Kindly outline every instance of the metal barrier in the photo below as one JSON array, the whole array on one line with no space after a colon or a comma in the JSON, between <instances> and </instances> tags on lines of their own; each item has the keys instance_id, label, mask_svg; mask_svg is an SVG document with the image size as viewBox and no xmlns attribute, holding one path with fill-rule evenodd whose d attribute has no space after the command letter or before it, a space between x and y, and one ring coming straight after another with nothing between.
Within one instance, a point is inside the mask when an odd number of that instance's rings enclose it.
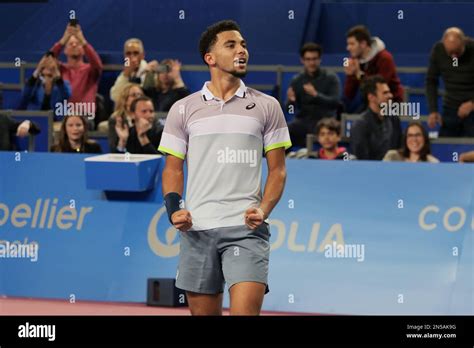
<instances>
[{"instance_id":1,"label":"metal barrier","mask_svg":"<svg viewBox=\"0 0 474 348\"><path fill-rule=\"evenodd\" d=\"M273 89L274 86L282 86L283 74L289 72L298 73L302 71L302 66L267 65L249 65L248 70L250 72L273 72L276 74L275 85L265 84L250 84L247 86L260 90L268 90ZM0 85L0 89L11 90L22 90L24 86L26 69L34 69L37 65L37 63L30 63L22 62L19 68L13 63L0 62L0 69L18 69L19 73L19 83L9 83ZM400 73L426 73L427 69L426 67L398 67L397 70ZM203 72L208 71L208 67L203 65L182 65L181 70L184 71L190 71ZM123 66L119 64L106 64L104 67L104 71L123 71ZM411 88L408 86L404 86L406 95L413 94L425 94L424 90L419 88ZM325 69L337 73L343 73L345 68L337 66L326 66ZM281 103L283 99L283 92L281 87L278 92L278 99ZM443 91L438 92L442 95Z\"/></svg>"}]
</instances>

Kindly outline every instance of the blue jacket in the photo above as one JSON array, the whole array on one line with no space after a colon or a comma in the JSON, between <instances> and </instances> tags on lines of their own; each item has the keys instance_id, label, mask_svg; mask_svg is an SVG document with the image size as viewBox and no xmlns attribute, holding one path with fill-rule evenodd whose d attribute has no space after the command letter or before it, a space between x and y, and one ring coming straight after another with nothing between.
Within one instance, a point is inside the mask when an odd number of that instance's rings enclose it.
<instances>
[{"instance_id":1,"label":"blue jacket","mask_svg":"<svg viewBox=\"0 0 474 348\"><path fill-rule=\"evenodd\" d=\"M38 79L33 76L27 81L23 90L19 108L21 110L42 110L42 106L45 94L44 87L40 79ZM56 103L62 103L70 97L71 93L71 87L69 82L65 80L60 79L55 82L51 92L50 104L48 110L55 110ZM62 117L54 115L54 120L57 121Z\"/></svg>"}]
</instances>

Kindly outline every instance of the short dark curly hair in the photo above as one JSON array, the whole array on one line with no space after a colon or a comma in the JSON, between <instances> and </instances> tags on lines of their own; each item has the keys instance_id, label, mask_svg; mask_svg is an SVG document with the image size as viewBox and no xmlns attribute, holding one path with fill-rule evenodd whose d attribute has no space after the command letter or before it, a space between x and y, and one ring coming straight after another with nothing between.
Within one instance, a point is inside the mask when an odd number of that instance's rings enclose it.
<instances>
[{"instance_id":1,"label":"short dark curly hair","mask_svg":"<svg viewBox=\"0 0 474 348\"><path fill-rule=\"evenodd\" d=\"M203 61L207 64L204 59L205 54L206 54L211 50L213 45L216 43L218 34L225 31L232 31L234 30L239 32L241 31L239 25L235 21L231 20L223 20L209 26L201 35L199 43L199 50Z\"/></svg>"}]
</instances>

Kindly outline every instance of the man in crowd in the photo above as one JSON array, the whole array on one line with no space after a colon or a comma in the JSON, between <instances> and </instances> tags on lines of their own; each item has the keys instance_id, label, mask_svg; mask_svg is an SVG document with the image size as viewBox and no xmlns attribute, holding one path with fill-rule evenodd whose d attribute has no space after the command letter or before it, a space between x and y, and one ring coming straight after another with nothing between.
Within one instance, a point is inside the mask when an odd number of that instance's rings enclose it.
<instances>
[{"instance_id":1,"label":"man in crowd","mask_svg":"<svg viewBox=\"0 0 474 348\"><path fill-rule=\"evenodd\" d=\"M454 137L474 137L474 41L466 37L462 30L456 27L453 27L446 30L441 41L436 43L432 50L426 80L426 92L430 114L429 115L428 123L431 128L435 127L436 123L441 123L441 128L439 134L441 136ZM442 118L438 111L438 84L440 75L442 77L445 87L445 94L443 100L443 107Z\"/></svg>"},{"instance_id":2,"label":"man in crowd","mask_svg":"<svg viewBox=\"0 0 474 348\"><path fill-rule=\"evenodd\" d=\"M123 122L122 118L118 117L115 129L119 138L117 149L117 152L127 152L135 154L158 154L157 149L161 139L163 128L155 118L154 115L154 108L152 100L148 97L142 96L135 99L131 105L131 110L135 116L135 121L134 126L129 128L127 124Z\"/></svg>"},{"instance_id":3,"label":"man in crowd","mask_svg":"<svg viewBox=\"0 0 474 348\"><path fill-rule=\"evenodd\" d=\"M297 112L294 121L290 122L288 126L292 142L294 146L305 146L307 133L312 133L318 121L324 117L331 116L335 116L340 102L340 83L337 75L320 67L322 48L317 44L309 42L305 44L300 51L301 62L304 67L304 72L294 77L287 91L287 111L290 112L296 108Z\"/></svg>"},{"instance_id":4,"label":"man in crowd","mask_svg":"<svg viewBox=\"0 0 474 348\"><path fill-rule=\"evenodd\" d=\"M129 38L124 44L124 68L117 78L110 91L110 98L116 103L123 87L129 82L138 83L143 89L152 88L155 84L153 71L158 68L158 61L153 61L149 63L145 60L145 54L143 42L137 38Z\"/></svg>"},{"instance_id":5,"label":"man in crowd","mask_svg":"<svg viewBox=\"0 0 474 348\"><path fill-rule=\"evenodd\" d=\"M28 120L21 122L16 121L7 115L0 113L0 151L12 151L16 150L15 137L24 137L30 134L34 135L40 133L40 130L37 125Z\"/></svg>"},{"instance_id":6,"label":"man in crowd","mask_svg":"<svg viewBox=\"0 0 474 348\"><path fill-rule=\"evenodd\" d=\"M357 25L350 29L346 34L347 48L350 54L350 58L344 62L344 69L346 76L344 88L344 95L348 101L353 100L357 93L361 82L367 77L375 75L379 75L383 77L388 85L393 98L393 102L399 102L403 101L403 95L404 91L396 71L396 66L392 54L386 49L383 41L377 37L372 37L368 29L362 25Z\"/></svg>"},{"instance_id":7,"label":"man in crowd","mask_svg":"<svg viewBox=\"0 0 474 348\"><path fill-rule=\"evenodd\" d=\"M382 107L384 103L388 103L392 96L389 86L385 79L379 75L375 75L365 79L362 88L363 95L368 106L367 110L362 114L362 119L355 122L351 132L351 148L354 155L360 160L382 160L388 150L400 148L401 142L401 130L399 116L382 116Z\"/></svg>"},{"instance_id":8,"label":"man in crowd","mask_svg":"<svg viewBox=\"0 0 474 348\"><path fill-rule=\"evenodd\" d=\"M79 24L68 24L65 32L62 38L51 49L57 59L63 47L67 59L66 63L60 62L60 70L62 78L70 82L72 91L69 101L74 103L81 102L95 103L99 82L103 68L101 60L99 56L90 43L86 40ZM84 62L84 57L87 57L89 63Z\"/></svg>"}]
</instances>

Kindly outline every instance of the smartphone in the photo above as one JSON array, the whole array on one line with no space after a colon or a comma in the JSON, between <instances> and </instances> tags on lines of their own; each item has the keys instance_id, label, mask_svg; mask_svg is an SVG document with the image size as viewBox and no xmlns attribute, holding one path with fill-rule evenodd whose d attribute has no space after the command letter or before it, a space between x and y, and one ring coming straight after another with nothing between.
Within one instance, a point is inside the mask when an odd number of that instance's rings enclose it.
<instances>
[{"instance_id":1,"label":"smartphone","mask_svg":"<svg viewBox=\"0 0 474 348\"><path fill-rule=\"evenodd\" d=\"M169 65L165 64L159 64L157 70L155 70L159 73L169 73L171 71L171 67Z\"/></svg>"},{"instance_id":2,"label":"smartphone","mask_svg":"<svg viewBox=\"0 0 474 348\"><path fill-rule=\"evenodd\" d=\"M74 26L78 26L76 25L80 23L79 22L77 19L70 19L69 23L70 25L76 27Z\"/></svg>"}]
</instances>

